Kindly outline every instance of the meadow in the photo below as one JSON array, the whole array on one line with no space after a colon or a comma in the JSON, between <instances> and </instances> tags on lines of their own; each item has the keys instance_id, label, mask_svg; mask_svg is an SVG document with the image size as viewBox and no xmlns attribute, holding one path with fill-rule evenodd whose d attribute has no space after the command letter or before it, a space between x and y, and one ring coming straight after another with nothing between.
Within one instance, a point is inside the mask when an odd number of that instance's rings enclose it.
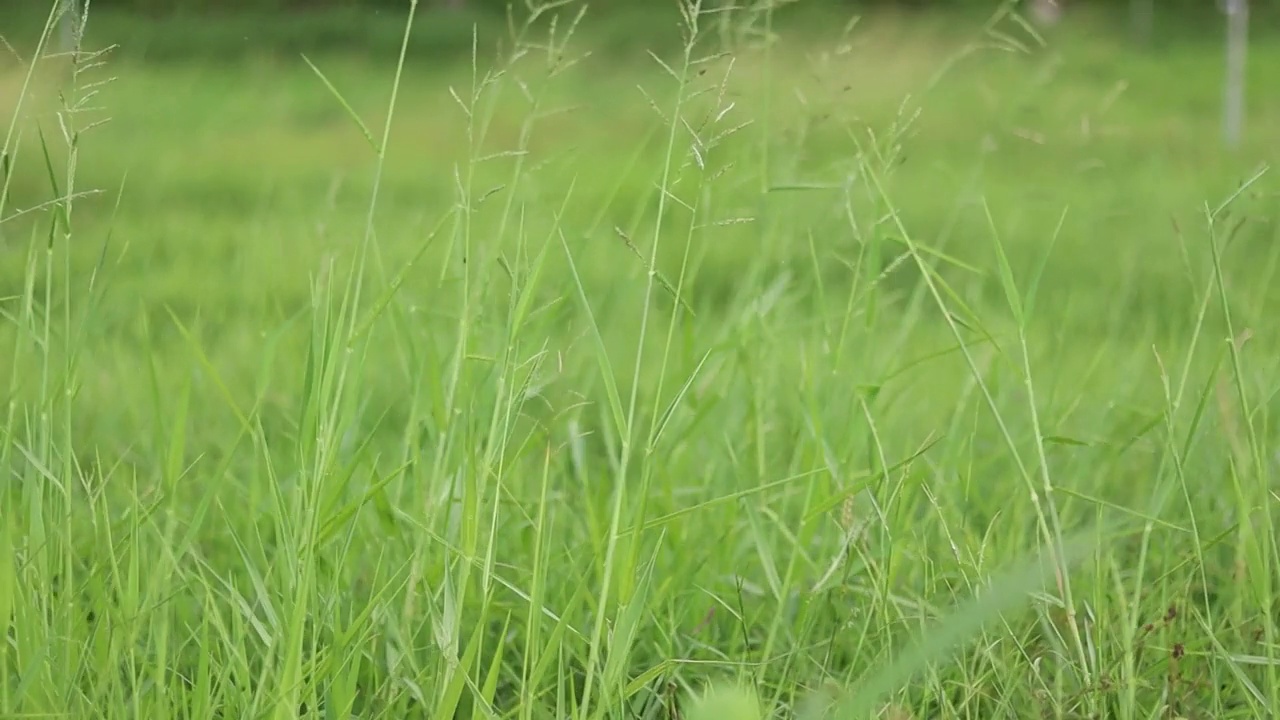
<instances>
[{"instance_id":1,"label":"meadow","mask_svg":"<svg viewBox=\"0 0 1280 720\"><path fill-rule=\"evenodd\" d=\"M1250 47L1248 113L1242 147L1223 147L1221 32L1188 26L1141 45L1100 15L1082 12L1042 35L1012 15L883 14L795 23L767 42L770 16L689 15L650 54L627 25L591 29L572 3L511 28L451 29L449 48L400 37L404 18L383 18L388 41L378 46L276 51L247 44L226 54L138 51L123 19L91 16L83 54L33 62L16 40L0 64L5 163L0 209L0 473L0 717L296 718L860 718L1266 718L1280 705L1279 549L1276 528L1280 340L1275 333L1280 206L1271 166L1280 143L1280 44L1260 30ZM180 36L234 38L244 28L222 18Z\"/></svg>"}]
</instances>

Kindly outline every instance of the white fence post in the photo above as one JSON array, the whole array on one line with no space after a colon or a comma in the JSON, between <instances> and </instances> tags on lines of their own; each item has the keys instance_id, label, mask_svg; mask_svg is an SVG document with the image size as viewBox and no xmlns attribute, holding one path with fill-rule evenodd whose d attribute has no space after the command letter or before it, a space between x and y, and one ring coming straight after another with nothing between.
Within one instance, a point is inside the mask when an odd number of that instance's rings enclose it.
<instances>
[{"instance_id":1,"label":"white fence post","mask_svg":"<svg viewBox=\"0 0 1280 720\"><path fill-rule=\"evenodd\" d=\"M1130 0L1130 11L1132 28L1138 40L1146 43L1152 39L1154 22L1155 0Z\"/></svg>"},{"instance_id":2,"label":"white fence post","mask_svg":"<svg viewBox=\"0 0 1280 720\"><path fill-rule=\"evenodd\" d=\"M1061 0L1033 0L1031 6L1031 10L1034 21L1041 26L1051 26L1056 24L1061 18Z\"/></svg>"},{"instance_id":3,"label":"white fence post","mask_svg":"<svg viewBox=\"0 0 1280 720\"><path fill-rule=\"evenodd\" d=\"M1233 148L1238 146L1242 139L1245 99L1245 82L1249 15L1248 0L1224 0L1227 18L1226 59L1226 74L1224 84L1224 132L1226 144Z\"/></svg>"},{"instance_id":4,"label":"white fence post","mask_svg":"<svg viewBox=\"0 0 1280 720\"><path fill-rule=\"evenodd\" d=\"M80 28L82 20L79 0L60 0L59 22L60 26L60 53L73 53L77 48L81 32Z\"/></svg>"}]
</instances>

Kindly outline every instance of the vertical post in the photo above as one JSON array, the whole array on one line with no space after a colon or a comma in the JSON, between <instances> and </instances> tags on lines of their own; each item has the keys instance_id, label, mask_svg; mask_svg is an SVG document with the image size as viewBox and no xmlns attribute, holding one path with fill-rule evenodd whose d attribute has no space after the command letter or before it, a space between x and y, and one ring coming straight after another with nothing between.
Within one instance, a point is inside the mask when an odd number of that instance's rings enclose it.
<instances>
[{"instance_id":1,"label":"vertical post","mask_svg":"<svg viewBox=\"0 0 1280 720\"><path fill-rule=\"evenodd\" d=\"M1035 22L1042 26L1050 26L1055 25L1060 21L1062 8L1061 10L1060 0L1033 0L1031 7L1032 15Z\"/></svg>"},{"instance_id":2,"label":"vertical post","mask_svg":"<svg viewBox=\"0 0 1280 720\"><path fill-rule=\"evenodd\" d=\"M1225 0L1225 8L1227 16L1226 61L1226 75L1224 85L1224 133L1227 146L1233 148L1238 146L1242 137L1245 96L1245 71L1247 52L1248 28L1248 0Z\"/></svg>"},{"instance_id":3,"label":"vertical post","mask_svg":"<svg viewBox=\"0 0 1280 720\"><path fill-rule=\"evenodd\" d=\"M59 52L68 54L75 51L79 42L81 19L80 4L79 0L60 0L60 10L59 17L60 33Z\"/></svg>"},{"instance_id":4,"label":"vertical post","mask_svg":"<svg viewBox=\"0 0 1280 720\"><path fill-rule=\"evenodd\" d=\"M1155 0L1130 0L1131 21L1134 33L1139 41L1145 43L1151 40L1153 33Z\"/></svg>"}]
</instances>

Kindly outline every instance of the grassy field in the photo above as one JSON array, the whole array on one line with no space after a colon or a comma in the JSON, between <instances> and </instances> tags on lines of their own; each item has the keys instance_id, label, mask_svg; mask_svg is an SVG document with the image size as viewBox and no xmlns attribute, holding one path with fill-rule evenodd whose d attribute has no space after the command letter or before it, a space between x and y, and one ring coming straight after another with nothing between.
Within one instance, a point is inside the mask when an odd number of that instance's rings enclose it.
<instances>
[{"instance_id":1,"label":"grassy field","mask_svg":"<svg viewBox=\"0 0 1280 720\"><path fill-rule=\"evenodd\" d=\"M0 60L6 194L0 204L0 367L5 378L1 432L0 717L635 718L1267 718L1280 706L1280 626L1276 529L1280 340L1275 333L1280 204L1270 166L1280 146L1280 46L1262 33L1251 47L1246 142L1233 151L1222 145L1219 29L1143 47L1091 17L1077 17L1041 42L1013 17L877 16L842 29L844 17L762 43L745 18L699 17L695 44L681 50L679 26L660 55L608 46L604 35L572 34L573 5L503 47L479 43L475 62L415 45L400 63L397 47L157 60L125 48L81 62Z\"/></svg>"}]
</instances>

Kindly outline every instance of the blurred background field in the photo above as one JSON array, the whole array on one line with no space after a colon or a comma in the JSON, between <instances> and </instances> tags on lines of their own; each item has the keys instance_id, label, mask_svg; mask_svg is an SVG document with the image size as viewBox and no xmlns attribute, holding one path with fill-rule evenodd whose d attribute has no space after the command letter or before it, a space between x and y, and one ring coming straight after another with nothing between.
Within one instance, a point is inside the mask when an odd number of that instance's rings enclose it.
<instances>
[{"instance_id":1,"label":"blurred background field","mask_svg":"<svg viewBox=\"0 0 1280 720\"><path fill-rule=\"evenodd\" d=\"M997 306L1004 304L991 255L996 234L1020 271L1032 268L1053 247L1043 293L1078 305L1051 324L1079 338L1131 331L1160 333L1176 344L1193 325L1201 293L1187 264L1203 262L1205 204L1222 201L1271 159L1279 100L1265 88L1275 50L1260 42L1252 54L1247 146L1229 153L1221 143L1222 52L1210 39L1145 48L1102 22L1095 10L1044 47L1009 18L984 35L980 15L948 23L928 14L884 13L859 22L852 30L783 34L766 71L761 51L737 54L728 81L726 122L751 122L752 138L719 150L735 167L726 178L728 211L750 216L770 202L774 228L727 227L693 249L702 266L688 288L692 302L731 312L736 283L750 269L798 263L797 272L811 273L812 253L833 278L849 272L836 258L853 258L858 243L844 217L839 189L754 197L769 185L851 185L870 133L901 147L883 181L917 241L966 263L941 265ZM250 38L211 61L206 53L151 61L131 55L127 44L90 78L108 79L81 122L108 121L86 134L77 169L77 186L100 193L77 203L85 263L97 262L105 230L112 228L112 291L121 293L117 331L133 331L145 313L162 328L168 307L237 330L244 319L278 323L307 303L311 277L330 253L355 246L363 226L374 153L342 106L298 53ZM556 111L528 136L535 212L544 222L573 182L574 242L608 285L642 277L643 267L616 236L615 226L636 232L653 220L663 124L646 95L670 102L670 80L642 48L610 51L596 36L575 37L567 51L594 55L544 85L542 104ZM464 92L471 81L470 52L456 41L445 52L422 47L409 58L392 135L378 225L390 268L397 267L456 200L454 169L467 155L466 118L449 90ZM371 48L326 52L318 41L309 55L370 128L380 129L394 72L397 20L378 16ZM1274 236L1271 195L1264 184L1247 193L1252 222L1227 260L1246 272L1230 289L1262 312ZM494 90L491 124L473 152L484 156L516 148L528 108L514 86ZM17 210L49 199L44 163L23 162L11 183L9 205ZM39 151L36 123L55 133L54 102L38 80L25 117L22 151L33 159ZM499 185L510 171L509 157L480 165L477 193ZM679 45L678 16L669 13L647 35ZM14 105L23 75L15 62L5 74L6 105ZM5 232L9 252L23 253L28 235L12 222ZM203 35L196 21L172 22L198 46ZM209 35L230 34L233 17L207 21ZM725 61L697 80L708 88L724 79ZM529 56L521 72L542 75L543 58ZM679 239L664 244L673 264L684 253ZM7 282L16 285L24 263L9 262ZM106 28L128 27L124 18L103 14ZM88 35L101 46L114 39L104 30ZM144 49L155 30L134 31ZM496 213L477 213L476 223L497 222ZM431 32L436 13L427 12L421 25ZM904 248L887 244L885 263Z\"/></svg>"},{"instance_id":2,"label":"blurred background field","mask_svg":"<svg viewBox=\"0 0 1280 720\"><path fill-rule=\"evenodd\" d=\"M79 65L49 49L31 70L48 7L0 8L0 119L10 120L0 229L1 367L7 376L0 621L15 623L0 654L0 715L275 717L677 717L678 696L720 676L751 681L769 708L804 714L811 692L858 688L924 626L1042 544L1084 530L1095 544L1063 584L1051 581L953 661L930 667L888 698L890 717L1264 717L1280 698L1274 507L1280 344L1275 335L1280 204L1271 167L1280 145L1280 54L1268 4L1254 4L1242 143L1223 143L1224 18L1213 8L1158 6L1150 36L1135 37L1125 3L1072 3L1052 28L1028 22L1026 7L807 3L705 15L686 71L678 6L564 3L526 27L479 2L454 10L423 2L397 67L408 3L370 8L129 7L91 5ZM396 86L384 166L376 154ZM354 268L362 283L353 306L342 295ZM86 128L71 157L64 128Z\"/></svg>"}]
</instances>

